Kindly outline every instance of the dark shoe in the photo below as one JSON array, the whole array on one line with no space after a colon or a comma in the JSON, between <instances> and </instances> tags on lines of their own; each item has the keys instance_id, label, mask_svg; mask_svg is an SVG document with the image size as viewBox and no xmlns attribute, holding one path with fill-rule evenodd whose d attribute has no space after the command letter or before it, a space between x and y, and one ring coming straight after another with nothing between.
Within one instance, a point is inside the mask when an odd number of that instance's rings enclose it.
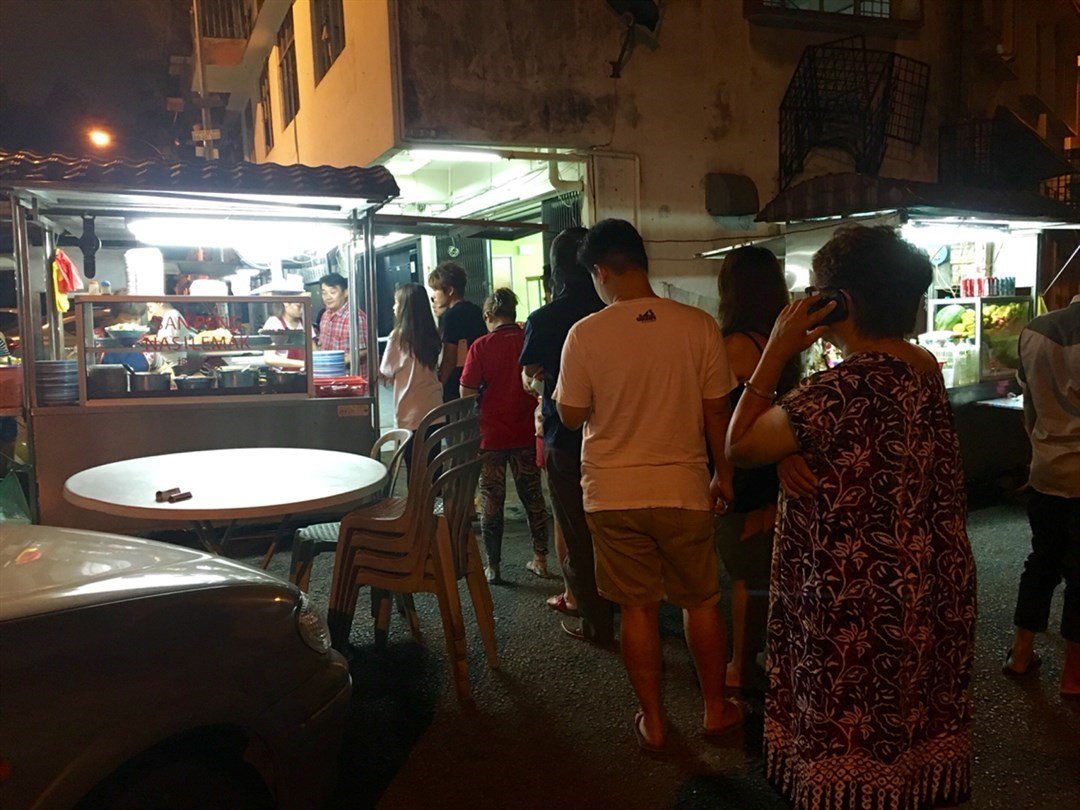
<instances>
[{"instance_id":1,"label":"dark shoe","mask_svg":"<svg viewBox=\"0 0 1080 810\"><path fill-rule=\"evenodd\" d=\"M615 644L614 639L603 639L597 636L588 628L583 620L576 623L564 619L560 621L560 626L565 633L576 640L588 642L604 648L614 648Z\"/></svg>"},{"instance_id":2,"label":"dark shoe","mask_svg":"<svg viewBox=\"0 0 1080 810\"><path fill-rule=\"evenodd\" d=\"M1012 665L1013 661L1013 656L1011 646L1006 652L1004 663L1002 667L1002 673L1008 677L1013 678L1022 678L1035 673L1040 668L1042 661L1038 653L1033 652L1032 657L1024 671L1014 669Z\"/></svg>"},{"instance_id":3,"label":"dark shoe","mask_svg":"<svg viewBox=\"0 0 1080 810\"><path fill-rule=\"evenodd\" d=\"M635 734L639 748L644 752L651 754L660 754L664 753L666 746L666 742L658 744L649 742L644 733L644 712L638 711L634 717L634 728Z\"/></svg>"},{"instance_id":4,"label":"dark shoe","mask_svg":"<svg viewBox=\"0 0 1080 810\"><path fill-rule=\"evenodd\" d=\"M567 603L564 592L546 599L546 604L550 609L567 615L573 617L579 617L581 613L575 608L570 608Z\"/></svg>"}]
</instances>

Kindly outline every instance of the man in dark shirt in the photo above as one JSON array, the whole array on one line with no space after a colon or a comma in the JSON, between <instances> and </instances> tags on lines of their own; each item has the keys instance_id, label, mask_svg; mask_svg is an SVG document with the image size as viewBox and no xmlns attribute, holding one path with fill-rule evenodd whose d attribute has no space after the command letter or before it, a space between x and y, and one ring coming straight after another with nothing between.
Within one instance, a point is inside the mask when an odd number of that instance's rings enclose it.
<instances>
[{"instance_id":1,"label":"man in dark shirt","mask_svg":"<svg viewBox=\"0 0 1080 810\"><path fill-rule=\"evenodd\" d=\"M530 378L542 373L543 382L542 405L545 462L555 515L565 538L567 557L563 564L564 575L582 616L580 626L564 620L561 627L571 636L607 645L614 641L612 605L598 594L595 580L592 538L585 517L581 484L582 429L570 430L561 423L552 397L558 381L562 349L572 325L604 307L593 285L589 271L578 262L577 253L586 232L585 228L570 228L559 234L552 244L550 257L555 298L528 317L525 329L525 341L520 360Z\"/></svg>"},{"instance_id":2,"label":"man in dark shirt","mask_svg":"<svg viewBox=\"0 0 1080 810\"><path fill-rule=\"evenodd\" d=\"M477 339L487 334L487 328L480 308L475 304L464 299L467 278L466 271L459 264L448 261L440 263L428 277L427 281L432 294L431 299L435 311L443 310L440 320L443 342L442 357L438 371L438 376L443 385L443 401L448 402L459 398L460 377L469 347Z\"/></svg>"}]
</instances>

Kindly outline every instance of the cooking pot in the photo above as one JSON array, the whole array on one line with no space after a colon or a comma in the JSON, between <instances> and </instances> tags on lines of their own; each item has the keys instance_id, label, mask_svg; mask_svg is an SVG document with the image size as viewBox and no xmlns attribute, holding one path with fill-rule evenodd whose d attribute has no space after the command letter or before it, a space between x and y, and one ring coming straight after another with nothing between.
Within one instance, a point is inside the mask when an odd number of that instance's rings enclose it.
<instances>
[{"instance_id":1,"label":"cooking pot","mask_svg":"<svg viewBox=\"0 0 1080 810\"><path fill-rule=\"evenodd\" d=\"M268 380L271 386L277 391L283 393L302 393L307 391L307 380L305 372L276 369L269 369L268 374Z\"/></svg>"},{"instance_id":2,"label":"cooking pot","mask_svg":"<svg viewBox=\"0 0 1080 810\"><path fill-rule=\"evenodd\" d=\"M137 392L153 392L168 391L170 387L170 377L167 373L153 372L135 372L131 374L131 390Z\"/></svg>"},{"instance_id":3,"label":"cooking pot","mask_svg":"<svg viewBox=\"0 0 1080 810\"><path fill-rule=\"evenodd\" d=\"M123 364L98 364L89 366L87 387L89 396L105 396L118 393L127 393L130 388L130 379L131 369Z\"/></svg>"},{"instance_id":4,"label":"cooking pot","mask_svg":"<svg viewBox=\"0 0 1080 810\"><path fill-rule=\"evenodd\" d=\"M176 385L178 390L184 391L208 390L214 388L214 379L210 377L198 375L199 376L179 376L175 378Z\"/></svg>"},{"instance_id":5,"label":"cooking pot","mask_svg":"<svg viewBox=\"0 0 1080 810\"><path fill-rule=\"evenodd\" d=\"M216 370L219 387L228 389L245 388L252 388L258 386L258 374L256 369L235 366L231 367L227 366Z\"/></svg>"}]
</instances>

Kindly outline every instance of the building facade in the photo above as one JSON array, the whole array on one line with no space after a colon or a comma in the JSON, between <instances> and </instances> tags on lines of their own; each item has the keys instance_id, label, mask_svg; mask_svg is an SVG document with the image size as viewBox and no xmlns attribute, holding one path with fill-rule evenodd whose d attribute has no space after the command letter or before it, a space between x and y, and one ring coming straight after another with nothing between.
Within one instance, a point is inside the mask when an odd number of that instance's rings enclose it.
<instances>
[{"instance_id":1,"label":"building facade","mask_svg":"<svg viewBox=\"0 0 1080 810\"><path fill-rule=\"evenodd\" d=\"M248 160L338 165L387 164L403 188L393 212L405 216L540 221L543 200L580 207L585 222L612 215L634 220L649 244L654 276L690 296L715 296L715 265L699 256L747 239L786 233L789 225L754 221L768 202L796 183L826 174L854 174L929 183L939 180L943 143L954 124L993 118L1002 107L1037 138L1057 184L1043 192L1069 198L1072 185L1066 150L1076 143L1080 9L1070 0L552 0L461 0L193 0L202 24L195 83L226 98L224 140L240 143ZM423 242L412 262L425 267L446 256L447 245ZM494 284L498 255L487 252L487 284ZM979 145L948 142L965 156ZM238 22L211 30L205 24L214 19ZM1032 173L1013 182L1031 185ZM869 114L853 115L861 102Z\"/></svg>"}]
</instances>

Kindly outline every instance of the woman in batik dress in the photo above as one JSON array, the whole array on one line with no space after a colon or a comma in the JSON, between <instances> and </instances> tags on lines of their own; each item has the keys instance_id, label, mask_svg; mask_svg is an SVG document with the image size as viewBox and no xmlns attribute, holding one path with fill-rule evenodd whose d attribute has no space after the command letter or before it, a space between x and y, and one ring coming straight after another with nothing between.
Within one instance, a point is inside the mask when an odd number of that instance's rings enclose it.
<instances>
[{"instance_id":1,"label":"woman in batik dress","mask_svg":"<svg viewBox=\"0 0 1080 810\"><path fill-rule=\"evenodd\" d=\"M784 487L773 558L768 633L769 677L765 725L766 768L770 782L798 808L924 808L956 804L969 796L971 775L971 672L976 611L974 564L965 530L966 508L958 443L941 375L933 355L905 341L932 275L927 257L885 227L842 229L813 259L815 291L783 311L735 413L728 439L728 455L735 464L751 466L779 461ZM822 336L845 352L841 365L811 377L775 403L773 392L786 360Z\"/></svg>"}]
</instances>

